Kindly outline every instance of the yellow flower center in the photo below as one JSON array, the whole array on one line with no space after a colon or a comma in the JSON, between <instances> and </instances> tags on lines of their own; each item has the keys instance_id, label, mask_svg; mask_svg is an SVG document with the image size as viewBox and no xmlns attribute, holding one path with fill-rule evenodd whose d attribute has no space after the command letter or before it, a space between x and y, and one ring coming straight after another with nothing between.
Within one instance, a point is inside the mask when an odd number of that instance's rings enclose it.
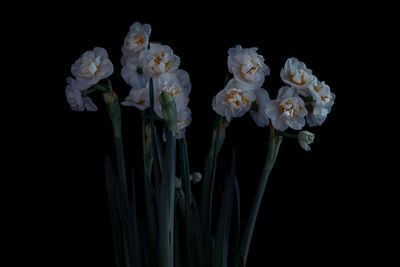
<instances>
[{"instance_id":1,"label":"yellow flower center","mask_svg":"<svg viewBox=\"0 0 400 267\"><path fill-rule=\"evenodd\" d=\"M247 76L251 76L253 73L253 72L257 70L256 64L253 62L252 61L252 66L247 70L242 69L247 65L241 65L239 71L243 78L246 79L247 79Z\"/></svg>"},{"instance_id":2,"label":"yellow flower center","mask_svg":"<svg viewBox=\"0 0 400 267\"><path fill-rule=\"evenodd\" d=\"M144 44L145 41L143 37L139 35L134 36L133 38L135 41L137 45L141 45Z\"/></svg>"},{"instance_id":3,"label":"yellow flower center","mask_svg":"<svg viewBox=\"0 0 400 267\"><path fill-rule=\"evenodd\" d=\"M301 81L300 82L295 80L294 79L295 74L289 73L288 76L289 76L289 80L293 83L300 86L304 85L307 82L304 79L304 73L302 73L300 77L301 79Z\"/></svg>"},{"instance_id":4,"label":"yellow flower center","mask_svg":"<svg viewBox=\"0 0 400 267\"><path fill-rule=\"evenodd\" d=\"M161 63L162 59L163 58L158 55L157 54L154 60L154 62L157 66L158 65Z\"/></svg>"},{"instance_id":5,"label":"yellow flower center","mask_svg":"<svg viewBox=\"0 0 400 267\"><path fill-rule=\"evenodd\" d=\"M323 88L322 84L318 84L320 85L314 86L314 89L317 93L318 92Z\"/></svg>"},{"instance_id":6,"label":"yellow flower center","mask_svg":"<svg viewBox=\"0 0 400 267\"><path fill-rule=\"evenodd\" d=\"M328 101L329 100L329 96L321 96L321 100L324 102Z\"/></svg>"},{"instance_id":7,"label":"yellow flower center","mask_svg":"<svg viewBox=\"0 0 400 267\"><path fill-rule=\"evenodd\" d=\"M233 89L226 95L225 100L226 104L234 109L235 111L240 109L244 107L243 106L249 105L251 101L247 98L248 97L243 96L243 92L235 89Z\"/></svg>"},{"instance_id":8,"label":"yellow flower center","mask_svg":"<svg viewBox=\"0 0 400 267\"><path fill-rule=\"evenodd\" d=\"M179 89L169 87L169 88L164 89L163 91L169 94L173 97L180 94L181 92L181 90Z\"/></svg>"},{"instance_id":9,"label":"yellow flower center","mask_svg":"<svg viewBox=\"0 0 400 267\"><path fill-rule=\"evenodd\" d=\"M286 120L295 117L302 108L300 105L298 109L296 109L296 105L290 100L288 100L285 102L280 104L279 106L279 110L280 114L284 114L285 116L284 120Z\"/></svg>"}]
</instances>

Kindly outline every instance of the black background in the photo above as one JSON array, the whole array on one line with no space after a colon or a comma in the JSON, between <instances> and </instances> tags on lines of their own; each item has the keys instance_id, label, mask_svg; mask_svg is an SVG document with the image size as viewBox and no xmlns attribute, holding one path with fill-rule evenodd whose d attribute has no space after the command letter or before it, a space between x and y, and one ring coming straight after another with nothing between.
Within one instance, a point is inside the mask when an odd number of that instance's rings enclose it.
<instances>
[{"instance_id":1,"label":"black background","mask_svg":"<svg viewBox=\"0 0 400 267\"><path fill-rule=\"evenodd\" d=\"M192 84L190 105L193 121L186 131L191 171L202 171L205 156L210 145L212 121L215 115L211 105L212 97L222 88L227 70L227 49L239 44L245 47L258 47L271 71L263 86L273 99L282 85L279 73L288 57L296 57L307 65L320 80L325 81L336 95L335 105L322 127L306 128L316 134L311 153L303 151L294 140L284 139L260 209L248 259L248 266L282 266L293 263L323 266L332 263L368 261L377 257L370 246L375 234L370 218L377 190L371 190L373 180L361 170L367 162L359 160L369 153L365 145L368 139L360 130L366 117L360 119L363 109L356 105L361 96L353 85L360 49L354 42L367 36L365 25L352 17L355 11L343 6L326 5L322 6L301 5L276 7L269 4L228 5L219 8L190 4L173 6L166 3L107 5L97 4L85 5L72 3L66 4L53 4L45 16L28 37L38 41L37 54L48 70L38 82L45 90L41 99L47 103L36 106L41 112L41 121L29 120L24 129L40 137L32 142L34 147L30 161L39 161L35 166L40 173L32 198L36 200L28 215L35 223L33 240L45 240L46 247L34 254L43 262L50 262L56 265L113 266L113 250L103 170L103 161L106 154L114 155L111 126L100 94L92 97L99 108L99 112L72 112L64 96L66 77L71 76L70 67L82 53L97 46L106 48L114 65L114 73L111 78L115 90L121 100L128 95L130 87L120 77L120 48L131 24L136 21L152 25L151 41L169 45L181 59L180 67L189 73ZM237 175L241 192L242 226L245 224L265 158L268 130L257 127L247 113L243 118L234 119L227 130L227 137L220 155L216 192L223 176L229 171L231 150L237 151ZM134 108L122 107L123 138L128 169L134 168L140 195L141 160L141 143L140 112ZM32 21L41 19L38 12ZM35 158L43 151L46 157ZM198 192L200 185L194 185L193 190ZM143 200L137 200L137 206L143 205ZM216 196L215 211L219 204Z\"/></svg>"}]
</instances>

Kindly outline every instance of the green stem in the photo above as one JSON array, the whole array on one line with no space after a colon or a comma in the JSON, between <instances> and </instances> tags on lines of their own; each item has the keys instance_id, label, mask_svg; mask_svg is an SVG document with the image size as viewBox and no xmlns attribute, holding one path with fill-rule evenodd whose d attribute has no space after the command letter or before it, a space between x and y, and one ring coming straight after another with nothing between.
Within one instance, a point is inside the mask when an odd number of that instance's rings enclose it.
<instances>
[{"instance_id":1,"label":"green stem","mask_svg":"<svg viewBox=\"0 0 400 267\"><path fill-rule=\"evenodd\" d=\"M183 177L182 178L182 187L184 192L185 198L184 221L185 219L185 239L186 253L188 261L189 266L194 266L194 259L192 251L190 231L192 227L191 226L191 212L190 208L191 202L191 187L189 175L190 171L189 170L189 164L187 147L186 138L184 137L179 139L180 155L181 165Z\"/></svg>"},{"instance_id":2,"label":"green stem","mask_svg":"<svg viewBox=\"0 0 400 267\"><path fill-rule=\"evenodd\" d=\"M201 222L203 230L203 241L205 254L204 255L204 261L205 265L210 264L210 258L211 246L209 237L210 237L211 220L212 208L212 204L214 184L218 154L222 146L223 142L225 138L225 129L223 123L225 122L225 118L221 116L217 115L214 121L212 140L211 146L208 154L205 160L204 170L203 174L200 204L200 214Z\"/></svg>"},{"instance_id":3,"label":"green stem","mask_svg":"<svg viewBox=\"0 0 400 267\"><path fill-rule=\"evenodd\" d=\"M284 132L277 130L276 130L278 134L279 135L285 137L287 137L293 139L297 139L297 137L298 139L297 134L292 134Z\"/></svg>"},{"instance_id":4,"label":"green stem","mask_svg":"<svg viewBox=\"0 0 400 267\"><path fill-rule=\"evenodd\" d=\"M156 255L157 251L157 239L158 231L157 227L155 207L154 194L151 184L151 161L152 149L151 128L150 124L146 118L145 112L142 110L142 139L143 151L144 173L144 181L146 204L146 213L147 217L148 229L150 241L150 249L151 255ZM154 257L150 257L149 261L151 266L155 266L156 262Z\"/></svg>"},{"instance_id":5,"label":"green stem","mask_svg":"<svg viewBox=\"0 0 400 267\"><path fill-rule=\"evenodd\" d=\"M89 88L88 90L84 91L81 93L83 97L85 97L94 92L98 90L98 88L94 87Z\"/></svg>"},{"instance_id":6,"label":"green stem","mask_svg":"<svg viewBox=\"0 0 400 267\"><path fill-rule=\"evenodd\" d=\"M268 179L274 165L280 145L282 137L278 136L275 129L271 125L270 131L269 140L266 159L264 167L261 176L260 180L250 213L248 221L245 230L239 252L239 256L243 261L245 266L249 249L258 213L265 190L267 185Z\"/></svg>"}]
</instances>

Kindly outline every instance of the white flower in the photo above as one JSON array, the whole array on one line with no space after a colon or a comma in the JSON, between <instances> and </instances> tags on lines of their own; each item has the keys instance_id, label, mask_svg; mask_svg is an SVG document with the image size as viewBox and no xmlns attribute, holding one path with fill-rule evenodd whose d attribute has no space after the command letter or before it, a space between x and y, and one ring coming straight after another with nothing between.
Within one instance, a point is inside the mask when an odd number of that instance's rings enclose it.
<instances>
[{"instance_id":1,"label":"white flower","mask_svg":"<svg viewBox=\"0 0 400 267\"><path fill-rule=\"evenodd\" d=\"M76 80L71 77L68 77L67 80L68 85L66 86L65 93L67 101L71 107L72 111L84 111L85 109L88 111L97 111L97 107L89 97L83 97L82 94L82 85L80 81Z\"/></svg>"},{"instance_id":2,"label":"white flower","mask_svg":"<svg viewBox=\"0 0 400 267\"><path fill-rule=\"evenodd\" d=\"M300 130L305 124L305 120L304 117L308 114L304 106L304 102L302 98L298 94L293 87L286 86L279 89L277 100L272 100L268 102L265 110L268 116L271 120L273 126L277 129L281 131L285 131L289 127L296 130Z\"/></svg>"},{"instance_id":3,"label":"white flower","mask_svg":"<svg viewBox=\"0 0 400 267\"><path fill-rule=\"evenodd\" d=\"M178 113L183 110L185 110L188 104L189 100L188 94L180 84L175 74L171 73L165 73L157 77L154 81L154 111L159 117L163 118L163 114L161 105L160 100L160 96L163 91L171 95L174 99L176 105L176 109Z\"/></svg>"},{"instance_id":4,"label":"white flower","mask_svg":"<svg viewBox=\"0 0 400 267\"><path fill-rule=\"evenodd\" d=\"M310 144L314 141L314 136L316 136L312 133L307 131L300 131L297 136L298 142L301 147L305 150L308 151L312 150L311 149L309 145Z\"/></svg>"},{"instance_id":5,"label":"white flower","mask_svg":"<svg viewBox=\"0 0 400 267\"><path fill-rule=\"evenodd\" d=\"M130 27L130 30L125 38L124 43L121 49L123 56L128 57L128 58L145 49L148 47L149 38L151 31L151 25L147 24L142 24L138 22L134 22Z\"/></svg>"},{"instance_id":6,"label":"white flower","mask_svg":"<svg viewBox=\"0 0 400 267\"><path fill-rule=\"evenodd\" d=\"M128 106L133 106L137 108L142 111L150 107L149 94L149 85L148 83L145 87L138 89L136 89L132 88L129 93L129 94L126 98L121 104L121 105Z\"/></svg>"},{"instance_id":7,"label":"white flower","mask_svg":"<svg viewBox=\"0 0 400 267\"><path fill-rule=\"evenodd\" d=\"M266 107L267 104L270 100L268 92L264 89L260 88L255 91L256 95L256 98L252 105L252 107L250 111L249 112L251 116L255 122L259 127L263 127L269 125L270 120L269 119L265 111Z\"/></svg>"},{"instance_id":8,"label":"white flower","mask_svg":"<svg viewBox=\"0 0 400 267\"><path fill-rule=\"evenodd\" d=\"M185 130L190 124L192 120L191 116L191 112L190 108L186 107L186 109L177 112L177 127L176 138L179 139L183 138L185 134Z\"/></svg>"},{"instance_id":9,"label":"white flower","mask_svg":"<svg viewBox=\"0 0 400 267\"><path fill-rule=\"evenodd\" d=\"M315 77L310 69L307 69L305 64L296 58L292 57L287 60L284 66L281 70L280 75L282 80L287 84L293 87L297 90L300 95L305 96L309 96L310 94L308 88L310 84L311 84Z\"/></svg>"},{"instance_id":10,"label":"white flower","mask_svg":"<svg viewBox=\"0 0 400 267\"><path fill-rule=\"evenodd\" d=\"M179 83L182 89L189 95L191 91L191 84L189 74L185 71L181 69L177 69L177 70L173 72L178 80Z\"/></svg>"},{"instance_id":11,"label":"white flower","mask_svg":"<svg viewBox=\"0 0 400 267\"><path fill-rule=\"evenodd\" d=\"M264 57L258 54L257 53L258 48L251 48L243 49L239 44L234 48L230 48L228 51L228 67L229 71L233 74L236 79L244 82L253 84L259 87L264 83L265 77L270 74L269 68L264 62Z\"/></svg>"},{"instance_id":12,"label":"white flower","mask_svg":"<svg viewBox=\"0 0 400 267\"><path fill-rule=\"evenodd\" d=\"M172 72L178 69L180 62L180 58L173 54L173 50L168 46L155 43L150 43L150 47L148 50L144 50L140 53L139 57L140 63L143 67L144 74L149 77L155 77L167 72Z\"/></svg>"},{"instance_id":13,"label":"white flower","mask_svg":"<svg viewBox=\"0 0 400 267\"><path fill-rule=\"evenodd\" d=\"M145 87L148 81L148 79L143 73L143 69L139 61L139 55L136 55L131 57L127 59L121 70L121 75L125 82L135 89L139 89Z\"/></svg>"},{"instance_id":14,"label":"white flower","mask_svg":"<svg viewBox=\"0 0 400 267\"><path fill-rule=\"evenodd\" d=\"M113 66L112 62L108 59L108 55L105 49L100 47L96 47L92 51L88 51L82 54L82 56L72 65L71 70L72 73L76 78L86 82L85 89L87 89L98 82L102 79L109 77L113 72Z\"/></svg>"},{"instance_id":15,"label":"white flower","mask_svg":"<svg viewBox=\"0 0 400 267\"><path fill-rule=\"evenodd\" d=\"M255 100L256 94L254 88L250 85L246 83L239 81L235 79L231 79L223 90L218 93L213 99L212 106L216 113L222 116L226 116L227 121L230 121L232 117L240 117L244 115L249 110L251 106L251 102Z\"/></svg>"},{"instance_id":16,"label":"white flower","mask_svg":"<svg viewBox=\"0 0 400 267\"><path fill-rule=\"evenodd\" d=\"M310 127L321 125L325 120L327 116L330 112L334 102L336 96L330 91L330 87L323 82L319 82L316 78L309 87L312 96L314 101L308 103L308 108L311 109L307 117L306 118L307 122Z\"/></svg>"}]
</instances>

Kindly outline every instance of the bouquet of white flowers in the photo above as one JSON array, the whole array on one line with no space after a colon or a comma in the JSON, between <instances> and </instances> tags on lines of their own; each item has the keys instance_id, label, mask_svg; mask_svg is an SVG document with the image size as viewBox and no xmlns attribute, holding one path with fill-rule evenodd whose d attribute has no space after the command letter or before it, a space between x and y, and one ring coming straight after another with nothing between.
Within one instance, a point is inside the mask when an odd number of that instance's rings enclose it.
<instances>
[{"instance_id":1,"label":"bouquet of white flowers","mask_svg":"<svg viewBox=\"0 0 400 267\"><path fill-rule=\"evenodd\" d=\"M103 96L113 128L116 152L117 174L109 157L105 156L105 174L114 245L116 266L120 267L143 266L202 266L245 266L257 216L269 176L276 160L283 137L295 139L304 150L309 151L315 135L302 129L307 123L309 127L321 125L329 114L335 98L328 85L318 79L304 63L295 58L288 58L280 73L281 79L286 85L280 88L276 99L271 99L267 90L262 88L265 78L271 72L256 48L243 48L239 45L228 50L228 71L224 88L213 97L212 106L216 114L214 121L210 149L205 159L203 172L190 172L185 130L192 122L189 96L192 88L189 74L180 68L180 59L169 46L150 42L151 25L135 22L130 28L122 46L121 77L131 88L128 96L121 102L113 89L110 77L114 69L105 49L98 47L84 53L71 67L72 77L67 78L66 98L73 111L96 111L97 107L90 97L92 93L101 92ZM231 167L223 182L222 201L217 218L212 218L214 188L219 153L224 142L227 128L232 119L241 117L248 111L258 127L269 127L269 138L264 165L244 232L240 234L240 198L239 187L235 172L235 152L232 153ZM144 177L127 176L122 138L120 105L137 107L141 112ZM136 203L140 201L137 196L134 179L144 179L144 193L145 213L144 224L139 224ZM200 197L192 193L191 183L201 185ZM176 177L176 166L180 167L181 177ZM214 235L210 229L213 222L217 227ZM296 132L285 132L290 128ZM233 218L234 210L237 218Z\"/></svg>"}]
</instances>

